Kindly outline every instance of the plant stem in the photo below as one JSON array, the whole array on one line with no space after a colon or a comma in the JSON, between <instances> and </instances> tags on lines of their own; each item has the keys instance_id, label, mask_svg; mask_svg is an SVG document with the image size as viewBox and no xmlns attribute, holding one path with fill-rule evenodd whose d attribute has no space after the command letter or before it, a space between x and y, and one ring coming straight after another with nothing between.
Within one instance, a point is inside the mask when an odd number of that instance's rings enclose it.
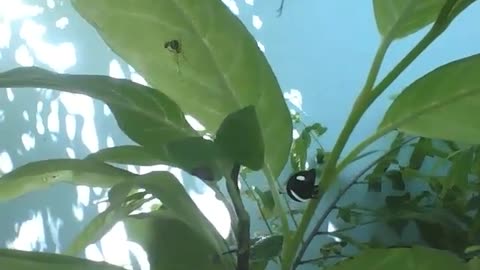
<instances>
[{"instance_id":1,"label":"plant stem","mask_svg":"<svg viewBox=\"0 0 480 270\"><path fill-rule=\"evenodd\" d=\"M444 31L454 18L454 16L447 20L450 11L454 5L456 0L450 0L441 11L435 23L430 30L417 44L387 75L372 91L369 98L374 100L380 96L386 89L420 54ZM343 170L363 149L387 133L389 132L382 131L378 131L355 147L343 161L340 164L337 168L338 171ZM472 2L469 0L468 3L464 4L457 9L461 10L465 9ZM455 16L459 14L458 10Z\"/></svg>"},{"instance_id":2,"label":"plant stem","mask_svg":"<svg viewBox=\"0 0 480 270\"><path fill-rule=\"evenodd\" d=\"M250 217L243 204L238 185L238 173L241 166L235 164L233 167L232 172L225 172L224 174L226 182L227 190L232 200L238 219L239 226L237 239L238 243L237 270L249 270L250 243Z\"/></svg>"},{"instance_id":3,"label":"plant stem","mask_svg":"<svg viewBox=\"0 0 480 270\"><path fill-rule=\"evenodd\" d=\"M353 108L339 137L333 149L320 180L321 190L324 193L334 181L339 171L335 169L337 161L351 134L356 125L368 108L401 73L448 27L455 16L449 17L451 11L458 0L448 0L442 9L434 24L430 30L425 36L378 85L377 87L373 88L377 75L386 52L393 39L387 35L383 40L377 51L364 87L354 104ZM299 227L292 240L287 247L284 253L284 263L282 266L284 270L289 270L293 262L293 258L301 242L303 236L323 195L322 193L318 199L310 201L300 223ZM378 138L369 138L373 141Z\"/></svg>"},{"instance_id":4,"label":"plant stem","mask_svg":"<svg viewBox=\"0 0 480 270\"><path fill-rule=\"evenodd\" d=\"M303 215L297 231L288 246L284 254L284 260L283 269L288 270L292 264L296 252L302 240L302 238L315 211L323 195L323 194L334 181L337 175L335 168L337 161L350 135L363 114L368 108L373 101L368 99L368 94L371 90L374 84L380 68L384 56L391 42L389 39L383 39L378 49L374 59L364 87L362 91L356 100L345 125L330 155L326 164L320 180L320 184L322 193L318 199L310 201Z\"/></svg>"},{"instance_id":5,"label":"plant stem","mask_svg":"<svg viewBox=\"0 0 480 270\"><path fill-rule=\"evenodd\" d=\"M280 194L278 187L278 184L275 178L273 177L271 169L267 167L263 169L264 175L266 176L269 187L272 193L273 198L274 202L275 205L274 210L278 215L280 217L282 232L284 236L288 236L290 232L289 227L287 215L284 210L281 203ZM287 245L288 239L288 237L284 237L284 241L283 246Z\"/></svg>"}]
</instances>

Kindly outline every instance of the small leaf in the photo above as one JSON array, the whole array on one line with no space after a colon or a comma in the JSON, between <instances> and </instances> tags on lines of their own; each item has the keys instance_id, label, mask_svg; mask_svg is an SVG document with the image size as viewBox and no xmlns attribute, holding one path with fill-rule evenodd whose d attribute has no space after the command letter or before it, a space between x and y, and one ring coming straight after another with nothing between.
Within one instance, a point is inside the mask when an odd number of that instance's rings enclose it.
<instances>
[{"instance_id":1,"label":"small leaf","mask_svg":"<svg viewBox=\"0 0 480 270\"><path fill-rule=\"evenodd\" d=\"M23 270L63 270L67 269L76 270L126 270L118 266L111 265L104 262L97 262L85 259L65 255L42 252L7 249L0 249L0 264L2 269Z\"/></svg>"},{"instance_id":2,"label":"small leaf","mask_svg":"<svg viewBox=\"0 0 480 270\"><path fill-rule=\"evenodd\" d=\"M386 172L385 177L386 177L391 180L392 184L392 188L395 190L399 190L401 191L405 190L405 184L403 180L403 176L401 171L397 170L390 170Z\"/></svg>"},{"instance_id":3,"label":"small leaf","mask_svg":"<svg viewBox=\"0 0 480 270\"><path fill-rule=\"evenodd\" d=\"M427 74L410 85L397 97L388 110L379 126L380 129L387 128L397 128L403 132L428 138L448 140L469 144L480 144L480 122L471 116L480 114L480 78L478 74L480 67L480 54L471 56L451 62L438 68ZM460 78L455 80L451 78Z\"/></svg>"},{"instance_id":4,"label":"small leaf","mask_svg":"<svg viewBox=\"0 0 480 270\"><path fill-rule=\"evenodd\" d=\"M472 148L458 153L452 158L452 164L447 176L443 185L443 189L440 197L444 197L448 190L455 186L461 189L466 189L468 185L468 178L472 165L474 152Z\"/></svg>"},{"instance_id":5,"label":"small leaf","mask_svg":"<svg viewBox=\"0 0 480 270\"><path fill-rule=\"evenodd\" d=\"M323 126L319 123L315 123L311 125L306 127L305 129L307 133L313 132L315 135L316 136L320 136L324 134L327 130L327 128Z\"/></svg>"},{"instance_id":6,"label":"small leaf","mask_svg":"<svg viewBox=\"0 0 480 270\"><path fill-rule=\"evenodd\" d=\"M269 236L264 236L255 241L250 250L251 254L250 260L255 261L267 261L272 259L278 256L282 250L283 240L284 239L282 235L267 235Z\"/></svg>"},{"instance_id":7,"label":"small leaf","mask_svg":"<svg viewBox=\"0 0 480 270\"><path fill-rule=\"evenodd\" d=\"M374 13L378 30L384 36L390 35L391 37L396 39L404 37L414 33L431 23L435 21L446 0L424 0L420 1L414 0L373 0Z\"/></svg>"},{"instance_id":8,"label":"small leaf","mask_svg":"<svg viewBox=\"0 0 480 270\"><path fill-rule=\"evenodd\" d=\"M351 222L351 209L349 208L339 208L338 211L337 217L338 217L344 221L344 222L349 223Z\"/></svg>"},{"instance_id":9,"label":"small leaf","mask_svg":"<svg viewBox=\"0 0 480 270\"><path fill-rule=\"evenodd\" d=\"M415 170L419 170L421 167L427 155L427 149L431 148L432 147L432 143L430 139L426 138L420 138L418 142L414 145L414 149L410 157L409 162L409 168Z\"/></svg>"},{"instance_id":10,"label":"small leaf","mask_svg":"<svg viewBox=\"0 0 480 270\"><path fill-rule=\"evenodd\" d=\"M263 213L265 214L267 218L271 217L273 215L274 211L275 205L272 193L270 190L264 191L260 190L258 187L254 186L253 185L252 190L260 199L263 207L262 208Z\"/></svg>"},{"instance_id":11,"label":"small leaf","mask_svg":"<svg viewBox=\"0 0 480 270\"><path fill-rule=\"evenodd\" d=\"M478 257L474 257L473 259L469 260L467 264L468 270L476 270L480 269L480 258Z\"/></svg>"},{"instance_id":12,"label":"small leaf","mask_svg":"<svg viewBox=\"0 0 480 270\"><path fill-rule=\"evenodd\" d=\"M198 234L206 237L210 244L214 246L219 254L223 252L226 248L226 246L223 239L207 218L202 213L180 183L178 181L171 173L162 171L163 172L153 172L135 177L133 181L138 187L143 188L161 201L164 206L175 214L176 218L182 219L187 224L195 224L192 229L198 232Z\"/></svg>"},{"instance_id":13,"label":"small leaf","mask_svg":"<svg viewBox=\"0 0 480 270\"><path fill-rule=\"evenodd\" d=\"M387 207L396 210L400 210L406 206L410 201L411 197L409 192L407 192L402 195L397 196L393 195L387 196L385 198L385 202Z\"/></svg>"},{"instance_id":14,"label":"small leaf","mask_svg":"<svg viewBox=\"0 0 480 270\"><path fill-rule=\"evenodd\" d=\"M448 270L452 269L461 270L467 270L466 265L461 259L449 252L445 251L422 247L414 247L410 248L365 249L351 259L343 261L332 267L328 268L330 270L343 270L366 269L391 269L414 270L420 269L425 270Z\"/></svg>"},{"instance_id":15,"label":"small leaf","mask_svg":"<svg viewBox=\"0 0 480 270\"><path fill-rule=\"evenodd\" d=\"M179 217L172 209L166 209L147 214L141 214L129 216L124 222L129 238L142 245L148 255L149 264L151 269L168 269L189 270L193 269L204 270L215 270L234 269L234 266L228 260L230 255L220 255L214 244L209 241L208 236L195 229L196 223L187 223L184 218Z\"/></svg>"},{"instance_id":16,"label":"small leaf","mask_svg":"<svg viewBox=\"0 0 480 270\"><path fill-rule=\"evenodd\" d=\"M52 159L33 162L23 165L8 173L0 177L0 200L9 200L23 195L27 193L40 190L48 187L53 184L64 182L76 185L86 185L92 187L98 187L109 188L121 182L131 180L134 174L107 164L93 160L63 159Z\"/></svg>"},{"instance_id":17,"label":"small leaf","mask_svg":"<svg viewBox=\"0 0 480 270\"><path fill-rule=\"evenodd\" d=\"M253 170L259 170L263 167L264 161L264 147L260 127L254 106L248 106L227 116L220 126L216 134L215 142L223 153L234 162L238 162L243 165Z\"/></svg>"},{"instance_id":18,"label":"small leaf","mask_svg":"<svg viewBox=\"0 0 480 270\"><path fill-rule=\"evenodd\" d=\"M309 133L304 130L303 130L298 138L293 141L291 150L290 155L290 163L294 171L300 171L305 170L305 166L307 158L307 151L309 147L311 142L311 138Z\"/></svg>"},{"instance_id":19,"label":"small leaf","mask_svg":"<svg viewBox=\"0 0 480 270\"><path fill-rule=\"evenodd\" d=\"M134 184L130 181L126 181L121 183L120 183L113 186L108 192L108 200L111 205L119 205L124 202L126 197L127 197L134 186Z\"/></svg>"},{"instance_id":20,"label":"small leaf","mask_svg":"<svg viewBox=\"0 0 480 270\"><path fill-rule=\"evenodd\" d=\"M74 256L78 256L82 254L82 253L89 244L93 244L100 240L107 232L109 232L116 223L121 221L125 218L134 210L140 206L139 204L133 204L126 206L122 206L118 203L116 204L111 204L106 210L99 214L94 217L89 223L82 231L81 233L77 234L75 238L64 253L64 254Z\"/></svg>"},{"instance_id":21,"label":"small leaf","mask_svg":"<svg viewBox=\"0 0 480 270\"><path fill-rule=\"evenodd\" d=\"M117 79L106 76L96 75L73 75L56 73L36 67L21 67L0 73L0 87L22 88L27 87L44 88L86 95L102 101L109 106L119 126L129 138L141 145L148 146L153 146L188 136L193 136L197 133L191 128L177 104L158 90L124 79Z\"/></svg>"}]
</instances>

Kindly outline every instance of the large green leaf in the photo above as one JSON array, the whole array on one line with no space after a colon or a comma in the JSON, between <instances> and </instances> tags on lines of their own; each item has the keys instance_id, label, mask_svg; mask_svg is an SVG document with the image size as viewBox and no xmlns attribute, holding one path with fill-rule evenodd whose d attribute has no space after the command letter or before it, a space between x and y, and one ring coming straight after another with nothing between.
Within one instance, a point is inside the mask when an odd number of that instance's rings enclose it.
<instances>
[{"instance_id":1,"label":"large green leaf","mask_svg":"<svg viewBox=\"0 0 480 270\"><path fill-rule=\"evenodd\" d=\"M404 37L416 32L429 24L434 22L446 0L424 0L420 1L416 0L373 0L373 6L377 27L381 35L390 37L395 39Z\"/></svg>"},{"instance_id":2,"label":"large green leaf","mask_svg":"<svg viewBox=\"0 0 480 270\"><path fill-rule=\"evenodd\" d=\"M63 270L67 269L76 270L125 270L124 268L101 262L96 262L84 259L63 255L49 253L31 252L16 250L0 249L0 263L1 269L24 270Z\"/></svg>"},{"instance_id":3,"label":"large green leaf","mask_svg":"<svg viewBox=\"0 0 480 270\"><path fill-rule=\"evenodd\" d=\"M218 180L222 177L222 173L216 163L219 158L219 153L217 147L212 141L204 139L201 137L187 137L172 142L146 148L141 146L129 145L119 146L103 149L95 153L90 154L87 159L99 160L104 162L139 165L147 166L161 164L180 168L187 172L204 180Z\"/></svg>"},{"instance_id":4,"label":"large green leaf","mask_svg":"<svg viewBox=\"0 0 480 270\"><path fill-rule=\"evenodd\" d=\"M18 88L29 87L44 88L87 95L91 97L102 101L109 106L120 128L134 141L144 146L153 146L190 136L197 135L185 120L184 115L176 103L157 90L123 79L117 79L106 76L94 75L77 75L61 74L49 71L36 67L21 67L0 73L0 87L7 87Z\"/></svg>"},{"instance_id":5,"label":"large green leaf","mask_svg":"<svg viewBox=\"0 0 480 270\"><path fill-rule=\"evenodd\" d=\"M414 247L410 248L373 249L368 249L363 251L352 259L343 261L336 265L327 269L330 270L350 270L365 269L388 270L415 270L419 269L424 270L449 270L453 269L458 270L466 270L467 266L457 257L446 251L432 249L421 247Z\"/></svg>"},{"instance_id":6,"label":"large green leaf","mask_svg":"<svg viewBox=\"0 0 480 270\"><path fill-rule=\"evenodd\" d=\"M177 214L171 210L161 210L148 214L141 214L128 217L125 221L125 226L130 239L142 245L148 255L150 266L152 270L189 270L193 269L204 270L217 270L234 269L235 267L224 263L223 259L228 257L228 255L221 255L216 248L205 236L194 229L196 225L195 223L188 223L183 219L179 218Z\"/></svg>"},{"instance_id":7,"label":"large green leaf","mask_svg":"<svg viewBox=\"0 0 480 270\"><path fill-rule=\"evenodd\" d=\"M480 73L480 53L447 64L436 69L409 85L394 101L384 116L379 128L396 128L406 133L431 138L449 140L470 144L480 144L480 123L475 116L480 114Z\"/></svg>"},{"instance_id":8,"label":"large green leaf","mask_svg":"<svg viewBox=\"0 0 480 270\"><path fill-rule=\"evenodd\" d=\"M262 140L260 128L254 106L248 106L244 108L228 115L222 123L216 133L215 144L219 146L220 151L228 157L232 161L245 166L253 170L259 170L263 167L264 161L264 144Z\"/></svg>"},{"instance_id":9,"label":"large green leaf","mask_svg":"<svg viewBox=\"0 0 480 270\"><path fill-rule=\"evenodd\" d=\"M134 179L134 183L138 184L139 187L143 188L161 201L164 206L175 214L176 218L180 219L186 224L192 225L192 229L201 236L208 240L209 244L213 246L218 254L219 254L227 250L224 240L210 222L201 212L185 190L184 188L172 174L168 172L153 172L144 175L138 176Z\"/></svg>"},{"instance_id":10,"label":"large green leaf","mask_svg":"<svg viewBox=\"0 0 480 270\"><path fill-rule=\"evenodd\" d=\"M214 133L227 115L249 105L255 105L265 144L265 169L276 178L286 163L291 143L291 135L292 125L290 115L278 83L265 57L258 47L257 43L239 19L234 16L220 0L165 0L161 1L141 0L74 0L73 6L97 31L110 48L136 69L150 85L163 91L179 105L185 113L191 114L203 124L210 133ZM178 41L181 49L176 51L163 44L173 40Z\"/></svg>"},{"instance_id":11,"label":"large green leaf","mask_svg":"<svg viewBox=\"0 0 480 270\"><path fill-rule=\"evenodd\" d=\"M129 180L134 174L127 171L104 163L91 160L65 159L52 159L33 162L23 165L8 173L0 177L0 201L5 200L9 200L24 195L24 194L46 188L51 185L56 183L63 182L71 183L75 185L85 185L93 187L98 187L109 188L118 183Z\"/></svg>"}]
</instances>

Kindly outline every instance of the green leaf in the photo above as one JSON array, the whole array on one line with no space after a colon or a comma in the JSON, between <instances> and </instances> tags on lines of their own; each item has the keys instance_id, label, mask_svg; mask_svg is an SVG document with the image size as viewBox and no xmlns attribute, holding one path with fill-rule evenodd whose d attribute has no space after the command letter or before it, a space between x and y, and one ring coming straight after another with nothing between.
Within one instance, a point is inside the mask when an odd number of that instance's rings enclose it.
<instances>
[{"instance_id":1,"label":"green leaf","mask_svg":"<svg viewBox=\"0 0 480 270\"><path fill-rule=\"evenodd\" d=\"M122 145L113 147L102 149L94 153L89 154L85 159L93 159L101 161L106 162L129 165L146 166L151 166L161 164L165 164L163 163L167 158L162 159L158 152L154 153L147 148L142 146L136 145Z\"/></svg>"},{"instance_id":2,"label":"green leaf","mask_svg":"<svg viewBox=\"0 0 480 270\"><path fill-rule=\"evenodd\" d=\"M117 79L106 76L94 75L77 75L61 74L49 71L36 67L21 67L0 73L0 87L22 88L27 87L45 88L79 94L83 94L102 101L107 104L114 115L119 127L123 130L128 137L139 144L146 146L153 146L197 134L186 121L183 113L175 102L157 90L125 79Z\"/></svg>"},{"instance_id":3,"label":"green leaf","mask_svg":"<svg viewBox=\"0 0 480 270\"><path fill-rule=\"evenodd\" d=\"M203 124L207 131L214 134L226 116L249 105L255 106L261 129L261 134L265 143L265 170L275 178L279 176L287 160L292 140L292 123L290 114L277 80L263 53L258 47L257 42L238 18L219 0L202 1L190 0L139 1L135 0L102 0L76 0L71 2L81 16L95 28L100 36L110 48L144 77L149 84L165 93L179 105L185 113L190 114ZM164 43L176 39L181 45L181 53L176 53L163 47Z\"/></svg>"},{"instance_id":4,"label":"green leaf","mask_svg":"<svg viewBox=\"0 0 480 270\"><path fill-rule=\"evenodd\" d=\"M270 190L264 191L253 185L252 190L260 199L262 206L262 211L266 217L267 218L271 218L274 213L275 204L274 201L272 193Z\"/></svg>"},{"instance_id":5,"label":"green leaf","mask_svg":"<svg viewBox=\"0 0 480 270\"><path fill-rule=\"evenodd\" d=\"M467 267L468 265L467 269L470 270L476 270L480 269L480 258L478 257L476 257L474 258L469 261L468 260Z\"/></svg>"},{"instance_id":6,"label":"green leaf","mask_svg":"<svg viewBox=\"0 0 480 270\"><path fill-rule=\"evenodd\" d=\"M462 151L455 155L452 159L452 164L444 183L442 192L440 196L443 197L445 196L446 192L455 186L463 190L468 188L468 180L469 174L472 166L473 160L474 150L475 149L471 148L464 151Z\"/></svg>"},{"instance_id":7,"label":"green leaf","mask_svg":"<svg viewBox=\"0 0 480 270\"><path fill-rule=\"evenodd\" d=\"M399 248L377 249L366 249L362 251L356 256L351 259L343 261L335 266L328 268L330 270L352 270L357 269L400 270L416 270L420 269L425 270L451 270L449 269L463 270L467 269L466 264L462 262L459 258L446 251L439 250L421 247L413 247L411 248Z\"/></svg>"},{"instance_id":8,"label":"green leaf","mask_svg":"<svg viewBox=\"0 0 480 270\"><path fill-rule=\"evenodd\" d=\"M136 203L125 206L121 206L120 203L112 204L103 212L95 216L89 223L82 231L81 233L77 234L75 238L65 251L64 254L73 256L81 254L89 244L93 244L102 238L117 222L121 221L125 218L134 210L140 206L140 204Z\"/></svg>"},{"instance_id":9,"label":"green leaf","mask_svg":"<svg viewBox=\"0 0 480 270\"><path fill-rule=\"evenodd\" d=\"M194 230L200 235L206 237L210 244L214 246L219 254L223 252L227 249L223 240L223 239L207 218L204 216L190 197L184 188L172 174L168 172L153 172L135 177L134 181L139 187L144 189L160 200L165 207L175 213L176 218L183 220L187 224L192 224Z\"/></svg>"},{"instance_id":10,"label":"green leaf","mask_svg":"<svg viewBox=\"0 0 480 270\"><path fill-rule=\"evenodd\" d=\"M134 186L134 185L135 184L130 181L124 181L126 182L119 183L113 186L108 192L108 200L111 205L119 205L124 202L126 197L127 197Z\"/></svg>"},{"instance_id":11,"label":"green leaf","mask_svg":"<svg viewBox=\"0 0 480 270\"><path fill-rule=\"evenodd\" d=\"M290 155L290 163L294 171L300 171L305 170L305 166L307 159L307 151L309 147L311 142L311 138L309 133L304 129L301 133L299 137L293 141L291 150Z\"/></svg>"},{"instance_id":12,"label":"green leaf","mask_svg":"<svg viewBox=\"0 0 480 270\"><path fill-rule=\"evenodd\" d=\"M349 223L352 221L351 214L352 216L351 210L350 208L346 208L342 207L338 209L338 212L337 217L338 217L344 221L344 222Z\"/></svg>"},{"instance_id":13,"label":"green leaf","mask_svg":"<svg viewBox=\"0 0 480 270\"><path fill-rule=\"evenodd\" d=\"M151 269L164 269L187 270L195 269L202 270L215 270L234 269L234 266L226 264L226 259L230 256L221 254L205 235L195 229L196 224L186 222L184 218L180 218L172 209L158 211L148 214L142 214L130 216L124 221L125 227L130 239L142 245L147 253Z\"/></svg>"},{"instance_id":14,"label":"green leaf","mask_svg":"<svg viewBox=\"0 0 480 270\"><path fill-rule=\"evenodd\" d=\"M446 0L424 0L420 1L414 0L373 0L373 5L377 28L381 35L386 36L390 36L394 39L398 39L414 33L435 21Z\"/></svg>"},{"instance_id":15,"label":"green leaf","mask_svg":"<svg viewBox=\"0 0 480 270\"><path fill-rule=\"evenodd\" d=\"M403 180L403 175L401 171L397 170L390 170L385 173L385 177L386 177L391 180L392 184L392 188L395 190L399 190L401 191L405 190L405 184Z\"/></svg>"},{"instance_id":16,"label":"green leaf","mask_svg":"<svg viewBox=\"0 0 480 270\"><path fill-rule=\"evenodd\" d=\"M379 127L382 129L397 128L403 132L429 138L449 140L470 144L480 144L480 122L471 116L480 114L480 77L478 73L480 69L480 54L472 56L455 61L440 67L427 74L410 85L397 97L386 113Z\"/></svg>"},{"instance_id":17,"label":"green leaf","mask_svg":"<svg viewBox=\"0 0 480 270\"><path fill-rule=\"evenodd\" d=\"M282 249L283 241L284 238L283 235L269 235L258 238L251 247L250 253L250 260L255 261L267 261L279 256Z\"/></svg>"},{"instance_id":18,"label":"green leaf","mask_svg":"<svg viewBox=\"0 0 480 270\"><path fill-rule=\"evenodd\" d=\"M27 193L40 190L48 187L53 184L64 182L76 185L86 185L92 187L98 187L109 188L121 182L130 180L135 175L127 171L117 168L107 164L92 160L64 159L52 159L33 162L23 165L8 173L0 177L0 200L9 200L23 195Z\"/></svg>"},{"instance_id":19,"label":"green leaf","mask_svg":"<svg viewBox=\"0 0 480 270\"><path fill-rule=\"evenodd\" d=\"M220 168L217 167L216 162L220 157L216 145L211 141L198 137L186 137L175 141L147 148L142 146L127 145L103 149L95 153L90 154L86 159L91 159L114 163L125 164L143 165L146 166L160 164L181 168L181 169L204 180L219 180L222 175Z\"/></svg>"},{"instance_id":20,"label":"green leaf","mask_svg":"<svg viewBox=\"0 0 480 270\"><path fill-rule=\"evenodd\" d=\"M11 249L0 249L0 264L2 269L27 270L62 270L66 269L77 270L126 270L123 268L102 262L96 262L80 258L58 254L28 251L15 250Z\"/></svg>"},{"instance_id":21,"label":"green leaf","mask_svg":"<svg viewBox=\"0 0 480 270\"><path fill-rule=\"evenodd\" d=\"M254 106L248 106L227 116L220 126L216 134L215 143L224 154L232 161L236 163L237 162L253 170L259 170L263 167L264 161L264 145L262 139L261 132Z\"/></svg>"}]
</instances>

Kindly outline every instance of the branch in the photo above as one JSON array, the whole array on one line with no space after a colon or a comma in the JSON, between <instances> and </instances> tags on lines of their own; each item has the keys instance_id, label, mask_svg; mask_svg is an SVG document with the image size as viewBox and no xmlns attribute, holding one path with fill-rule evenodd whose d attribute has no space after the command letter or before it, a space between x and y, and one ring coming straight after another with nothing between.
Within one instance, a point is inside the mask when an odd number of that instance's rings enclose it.
<instances>
[{"instance_id":1,"label":"branch","mask_svg":"<svg viewBox=\"0 0 480 270\"><path fill-rule=\"evenodd\" d=\"M243 204L238 185L238 178L239 174L240 166L239 164L234 164L231 174L225 174L227 190L232 200L238 219L239 226L237 236L238 245L237 266L237 270L249 270L250 241L250 219L248 213L245 208Z\"/></svg>"},{"instance_id":2,"label":"branch","mask_svg":"<svg viewBox=\"0 0 480 270\"><path fill-rule=\"evenodd\" d=\"M300 263L301 259L306 251L308 246L317 234L320 228L330 214L330 213L336 206L339 201L348 190L367 172L377 164L377 163L409 142L415 138L410 138L397 146L392 148L384 154L375 160L366 167L351 180L344 188L340 190L339 194L336 197L329 205L325 211L316 224L314 228L301 248L298 255L293 267L294 270Z\"/></svg>"}]
</instances>

